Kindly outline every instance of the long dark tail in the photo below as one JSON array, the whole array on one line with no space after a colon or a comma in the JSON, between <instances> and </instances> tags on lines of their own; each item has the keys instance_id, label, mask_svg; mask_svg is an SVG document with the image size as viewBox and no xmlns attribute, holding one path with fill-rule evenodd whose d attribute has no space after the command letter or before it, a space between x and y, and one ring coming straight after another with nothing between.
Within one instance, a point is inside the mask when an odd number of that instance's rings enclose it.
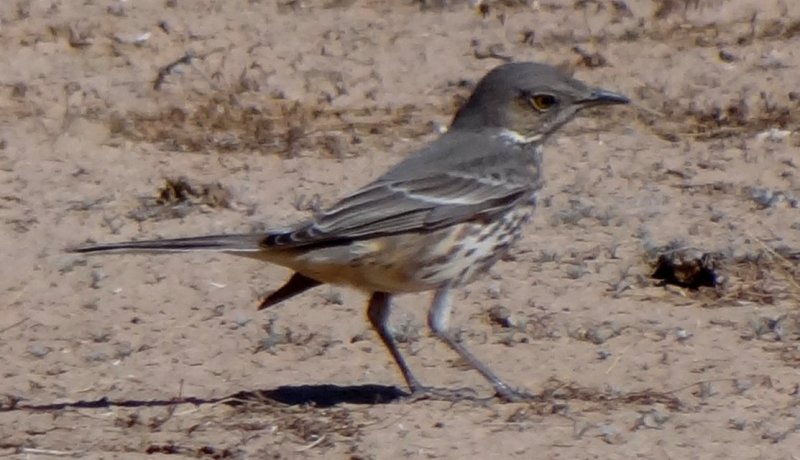
<instances>
[{"instance_id":1,"label":"long dark tail","mask_svg":"<svg viewBox=\"0 0 800 460\"><path fill-rule=\"evenodd\" d=\"M271 252L269 246L265 241L269 234L260 233L250 234L216 235L173 239L134 241L79 246L67 250L76 253L120 253L166 253L208 251L226 252L244 256L267 260L281 264L281 260L270 260L269 255L275 253ZM259 310L272 306L321 284L317 281L295 272L292 277L280 288L265 298L260 305Z\"/></svg>"},{"instance_id":2,"label":"long dark tail","mask_svg":"<svg viewBox=\"0 0 800 460\"><path fill-rule=\"evenodd\" d=\"M69 249L70 252L81 253L166 253L200 251L239 252L258 252L267 249L261 245L267 234L261 233L257 234L245 234L215 235L196 237L172 239L135 241L102 244L86 245Z\"/></svg>"}]
</instances>

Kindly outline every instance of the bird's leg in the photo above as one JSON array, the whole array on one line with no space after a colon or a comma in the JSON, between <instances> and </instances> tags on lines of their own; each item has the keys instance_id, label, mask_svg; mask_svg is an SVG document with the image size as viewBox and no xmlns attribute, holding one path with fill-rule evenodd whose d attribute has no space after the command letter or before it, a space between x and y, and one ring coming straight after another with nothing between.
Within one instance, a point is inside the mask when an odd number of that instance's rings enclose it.
<instances>
[{"instance_id":1,"label":"bird's leg","mask_svg":"<svg viewBox=\"0 0 800 460\"><path fill-rule=\"evenodd\" d=\"M444 342L453 350L469 365L489 381L494 388L498 396L508 401L519 401L528 399L532 397L516 390L502 380L462 345L454 336L448 327L451 305L449 299L449 287L443 287L436 291L428 317L429 326L436 336Z\"/></svg>"},{"instance_id":2,"label":"bird's leg","mask_svg":"<svg viewBox=\"0 0 800 460\"><path fill-rule=\"evenodd\" d=\"M367 313L368 318L372 326L378 334L384 345L388 349L397 365L400 369L406 382L412 393L417 392L424 388L415 377L406 363L397 346L396 342L389 331L388 322L391 309L392 296L390 294L381 292L374 292L370 298Z\"/></svg>"},{"instance_id":3,"label":"bird's leg","mask_svg":"<svg viewBox=\"0 0 800 460\"><path fill-rule=\"evenodd\" d=\"M422 385L412 373L400 352L395 341L388 328L388 323L391 307L392 295L385 293L378 292L372 294L367 312L370 322L391 354L401 371L410 390L412 399L424 399L428 398L450 400L475 399L474 393L464 389L454 390L435 388Z\"/></svg>"}]
</instances>

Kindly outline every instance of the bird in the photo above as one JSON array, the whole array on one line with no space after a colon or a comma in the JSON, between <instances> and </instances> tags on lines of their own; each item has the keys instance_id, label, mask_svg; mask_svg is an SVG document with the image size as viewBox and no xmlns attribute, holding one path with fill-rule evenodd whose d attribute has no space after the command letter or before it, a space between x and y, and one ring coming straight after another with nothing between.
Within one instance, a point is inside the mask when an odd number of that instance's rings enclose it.
<instances>
[{"instance_id":1,"label":"bird","mask_svg":"<svg viewBox=\"0 0 800 460\"><path fill-rule=\"evenodd\" d=\"M480 79L443 134L412 153L376 179L309 218L274 231L82 245L71 250L77 253L163 253L213 251L251 258L288 268L293 271L287 282L260 302L260 311L323 284L351 286L368 294L366 317L398 367L412 396L440 395L448 390L424 385L415 377L392 335L389 320L395 295L432 290L432 300L426 317L431 332L492 385L496 397L506 401L526 400L532 396L504 381L462 344L448 325L452 307L451 293L479 277L507 253L522 234L535 209L537 192L543 187L543 146L552 134L586 108L630 103L629 99L621 94L588 85L547 64L534 62L511 62L498 65Z\"/></svg>"}]
</instances>

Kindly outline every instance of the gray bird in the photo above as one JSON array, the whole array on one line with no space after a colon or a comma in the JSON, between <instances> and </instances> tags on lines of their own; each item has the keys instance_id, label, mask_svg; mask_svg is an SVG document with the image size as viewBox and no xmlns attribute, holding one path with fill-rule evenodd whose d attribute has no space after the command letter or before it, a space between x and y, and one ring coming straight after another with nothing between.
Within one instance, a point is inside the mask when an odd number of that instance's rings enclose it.
<instances>
[{"instance_id":1,"label":"gray bird","mask_svg":"<svg viewBox=\"0 0 800 460\"><path fill-rule=\"evenodd\" d=\"M494 264L521 235L524 224L530 220L535 204L535 194L541 187L542 146L549 136L586 107L629 103L625 96L586 85L547 65L536 63L509 63L498 66L481 79L467 102L458 110L447 132L374 180L312 218L282 230L263 233L206 236L165 240L139 241L82 246L73 250L80 253L96 253L220 251L284 266L295 272L287 282L261 302L259 309L267 308L323 283L352 286L370 294L366 316L399 367L413 396L438 395L446 391L423 386L411 372L387 327L393 295L432 290L434 294L427 321L434 334L491 383L498 396L511 402L529 397L504 382L462 345L447 326L451 308L450 291L471 281Z\"/></svg>"}]
</instances>

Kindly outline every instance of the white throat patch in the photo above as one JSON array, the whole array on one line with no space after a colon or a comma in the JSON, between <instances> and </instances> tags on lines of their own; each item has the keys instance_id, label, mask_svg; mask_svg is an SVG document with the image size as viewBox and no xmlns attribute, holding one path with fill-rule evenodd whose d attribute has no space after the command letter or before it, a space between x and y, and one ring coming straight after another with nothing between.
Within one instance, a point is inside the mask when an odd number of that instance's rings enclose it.
<instances>
[{"instance_id":1,"label":"white throat patch","mask_svg":"<svg viewBox=\"0 0 800 460\"><path fill-rule=\"evenodd\" d=\"M507 142L517 145L524 144L528 144L539 141L544 137L540 134L529 136L524 136L517 132L512 130L504 130L497 134L497 138L501 139Z\"/></svg>"}]
</instances>

